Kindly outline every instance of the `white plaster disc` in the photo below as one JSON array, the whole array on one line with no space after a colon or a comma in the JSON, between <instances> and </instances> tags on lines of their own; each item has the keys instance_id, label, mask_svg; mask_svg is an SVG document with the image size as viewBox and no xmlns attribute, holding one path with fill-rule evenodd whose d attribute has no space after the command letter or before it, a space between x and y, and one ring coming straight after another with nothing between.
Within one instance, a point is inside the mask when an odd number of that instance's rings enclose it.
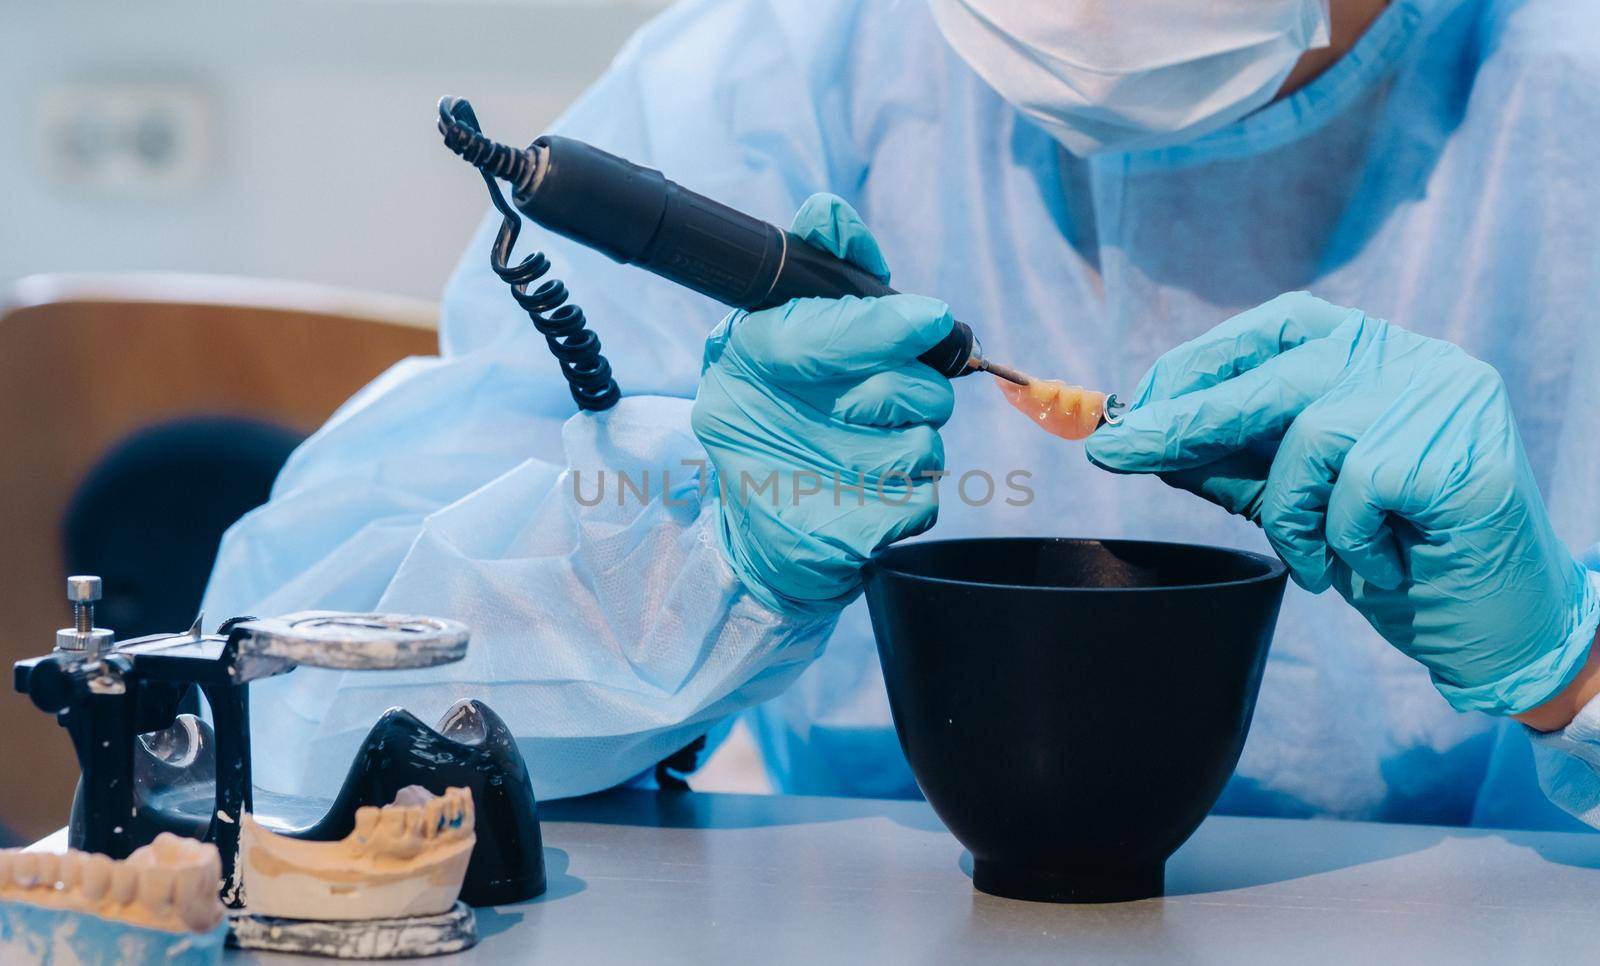
<instances>
[{"instance_id":1,"label":"white plaster disc","mask_svg":"<svg viewBox=\"0 0 1600 966\"><path fill-rule=\"evenodd\" d=\"M230 913L229 945L241 948L349 959L381 959L431 956L467 950L478 942L473 909L458 900L450 910L434 916L393 919L336 921L296 920L254 915L242 911Z\"/></svg>"},{"instance_id":2,"label":"white plaster disc","mask_svg":"<svg viewBox=\"0 0 1600 966\"><path fill-rule=\"evenodd\" d=\"M457 621L423 616L307 611L276 618L253 620L240 625L239 656L245 660L265 659L307 666L351 670L423 668L461 660L465 655L469 637L467 626Z\"/></svg>"}]
</instances>

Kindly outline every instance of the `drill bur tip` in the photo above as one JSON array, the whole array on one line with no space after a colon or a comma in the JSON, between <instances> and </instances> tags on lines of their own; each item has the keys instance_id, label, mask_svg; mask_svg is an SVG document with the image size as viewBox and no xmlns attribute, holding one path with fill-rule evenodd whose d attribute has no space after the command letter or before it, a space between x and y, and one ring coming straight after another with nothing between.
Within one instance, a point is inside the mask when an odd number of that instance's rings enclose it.
<instances>
[{"instance_id":1,"label":"drill bur tip","mask_svg":"<svg viewBox=\"0 0 1600 966\"><path fill-rule=\"evenodd\" d=\"M1028 386L1035 381L1032 377L1020 371L1004 365L979 358L976 362L976 367L993 375L1019 386Z\"/></svg>"}]
</instances>

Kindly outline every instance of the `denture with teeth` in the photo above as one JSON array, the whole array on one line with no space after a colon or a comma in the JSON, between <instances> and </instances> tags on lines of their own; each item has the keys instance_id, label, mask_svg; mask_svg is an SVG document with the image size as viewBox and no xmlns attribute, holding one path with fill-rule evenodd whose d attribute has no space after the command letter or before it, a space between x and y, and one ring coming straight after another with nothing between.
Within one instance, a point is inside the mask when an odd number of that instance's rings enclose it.
<instances>
[{"instance_id":1,"label":"denture with teeth","mask_svg":"<svg viewBox=\"0 0 1600 966\"><path fill-rule=\"evenodd\" d=\"M167 932L209 932L220 924L225 911L218 898L221 875L220 859L216 847L163 832L150 844L137 849L126 860L113 860L104 855L73 851L62 854L24 851L17 849L0 850L0 902L11 902L81 913Z\"/></svg>"},{"instance_id":2,"label":"denture with teeth","mask_svg":"<svg viewBox=\"0 0 1600 966\"><path fill-rule=\"evenodd\" d=\"M247 911L254 915L303 920L368 920L435 915L449 910L457 899L476 840L471 792L465 788L450 788L440 797L414 784L401 789L392 804L381 807L365 806L355 811L353 831L342 840L329 842L305 841L273 833L247 814L242 819L240 852Z\"/></svg>"}]
</instances>

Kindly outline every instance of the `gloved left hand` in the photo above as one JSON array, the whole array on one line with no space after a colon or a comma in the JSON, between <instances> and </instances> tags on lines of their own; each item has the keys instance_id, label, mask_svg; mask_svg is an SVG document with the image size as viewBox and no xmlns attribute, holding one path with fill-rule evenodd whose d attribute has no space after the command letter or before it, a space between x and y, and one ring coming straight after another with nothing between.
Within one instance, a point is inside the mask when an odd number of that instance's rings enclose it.
<instances>
[{"instance_id":1,"label":"gloved left hand","mask_svg":"<svg viewBox=\"0 0 1600 966\"><path fill-rule=\"evenodd\" d=\"M1504 386L1495 370L1457 347L1297 292L1250 310L1164 355L1143 379L1120 425L1101 428L1086 443L1090 460L1113 471L1154 473L1259 524L1298 584L1316 593L1333 585L1389 642L1428 667L1438 690L1458 709L1517 715L1559 693L1583 662L1600 622L1600 592L1554 532L1519 438Z\"/></svg>"}]
</instances>

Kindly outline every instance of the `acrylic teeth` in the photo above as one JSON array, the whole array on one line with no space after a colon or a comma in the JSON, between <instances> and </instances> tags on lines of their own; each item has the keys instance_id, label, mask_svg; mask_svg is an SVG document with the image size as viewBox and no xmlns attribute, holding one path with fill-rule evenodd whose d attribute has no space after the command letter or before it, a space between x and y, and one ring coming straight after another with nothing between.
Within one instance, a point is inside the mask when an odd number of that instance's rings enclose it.
<instances>
[{"instance_id":1,"label":"acrylic teeth","mask_svg":"<svg viewBox=\"0 0 1600 966\"><path fill-rule=\"evenodd\" d=\"M130 866L125 861L113 864L112 871L110 893L111 900L119 904L127 905L133 901L138 892L139 870Z\"/></svg>"},{"instance_id":2,"label":"acrylic teeth","mask_svg":"<svg viewBox=\"0 0 1600 966\"><path fill-rule=\"evenodd\" d=\"M65 890L75 890L80 888L83 866L87 856L80 852L68 852L60 857L59 875L60 887Z\"/></svg>"},{"instance_id":3,"label":"acrylic teeth","mask_svg":"<svg viewBox=\"0 0 1600 966\"><path fill-rule=\"evenodd\" d=\"M53 853L39 853L32 856L36 859L35 870L36 883L50 887L55 887L59 880L60 863L59 856Z\"/></svg>"},{"instance_id":4,"label":"acrylic teeth","mask_svg":"<svg viewBox=\"0 0 1600 966\"><path fill-rule=\"evenodd\" d=\"M38 880L38 855L30 853L16 853L11 863L11 884L25 889L33 887Z\"/></svg>"},{"instance_id":5,"label":"acrylic teeth","mask_svg":"<svg viewBox=\"0 0 1600 966\"><path fill-rule=\"evenodd\" d=\"M380 809L375 806L363 806L358 808L355 817L354 834L364 838L370 837L376 832L379 821Z\"/></svg>"},{"instance_id":6,"label":"acrylic teeth","mask_svg":"<svg viewBox=\"0 0 1600 966\"><path fill-rule=\"evenodd\" d=\"M415 785L403 788L396 796L394 803L380 807L364 806L357 810L352 833L347 839L357 854L383 854L402 859L414 858L434 839L458 838L473 831L473 812L470 791L464 788L448 788L443 796L437 796Z\"/></svg>"},{"instance_id":7,"label":"acrylic teeth","mask_svg":"<svg viewBox=\"0 0 1600 966\"><path fill-rule=\"evenodd\" d=\"M152 867L138 870L136 894L139 902L154 911L164 911L172 905L175 874L171 868Z\"/></svg>"},{"instance_id":8,"label":"acrylic teeth","mask_svg":"<svg viewBox=\"0 0 1600 966\"><path fill-rule=\"evenodd\" d=\"M82 866L82 880L81 891L89 900L98 901L104 898L109 889L111 880L113 861L103 854L86 854Z\"/></svg>"},{"instance_id":9,"label":"acrylic teeth","mask_svg":"<svg viewBox=\"0 0 1600 966\"><path fill-rule=\"evenodd\" d=\"M220 859L215 847L164 833L151 844L136 850L127 860L115 861L104 855L70 851L64 854L0 850L0 900L75 910L136 925L171 931L206 931L218 925L224 912L216 894L220 884Z\"/></svg>"}]
</instances>

